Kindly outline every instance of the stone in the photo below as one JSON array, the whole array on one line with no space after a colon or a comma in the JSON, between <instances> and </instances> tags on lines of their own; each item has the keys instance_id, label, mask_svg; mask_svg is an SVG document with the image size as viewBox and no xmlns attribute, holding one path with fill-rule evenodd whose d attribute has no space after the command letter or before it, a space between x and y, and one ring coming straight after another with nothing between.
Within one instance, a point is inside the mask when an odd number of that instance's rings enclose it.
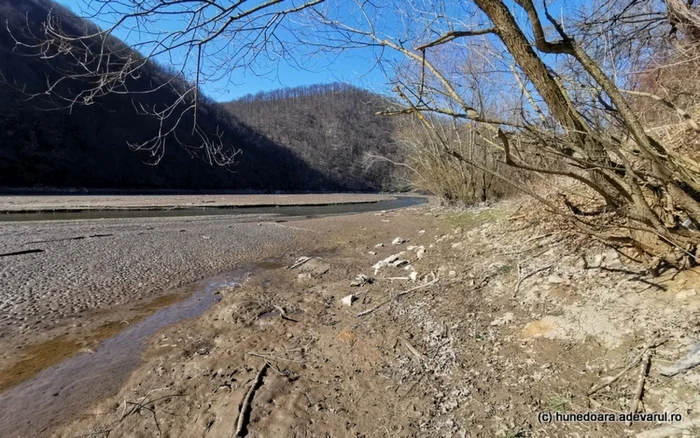
<instances>
[{"instance_id":1,"label":"stone","mask_svg":"<svg viewBox=\"0 0 700 438\"><path fill-rule=\"evenodd\" d=\"M358 299L355 295L351 294L342 298L341 301L342 304L349 307L352 306L353 302L357 300Z\"/></svg>"},{"instance_id":2,"label":"stone","mask_svg":"<svg viewBox=\"0 0 700 438\"><path fill-rule=\"evenodd\" d=\"M511 312L507 312L502 316L498 318L497 318L490 323L491 326L502 326L508 324L513 321L515 315Z\"/></svg>"},{"instance_id":3,"label":"stone","mask_svg":"<svg viewBox=\"0 0 700 438\"><path fill-rule=\"evenodd\" d=\"M399 245L405 242L405 240L404 239L400 237L396 237L392 242L392 245Z\"/></svg>"},{"instance_id":4,"label":"stone","mask_svg":"<svg viewBox=\"0 0 700 438\"><path fill-rule=\"evenodd\" d=\"M415 271L414 271L410 273L409 278L410 278L412 282L414 282L416 281L418 277L418 273Z\"/></svg>"},{"instance_id":5,"label":"stone","mask_svg":"<svg viewBox=\"0 0 700 438\"><path fill-rule=\"evenodd\" d=\"M463 229L462 227L458 227L454 230L454 234L461 234L463 233Z\"/></svg>"},{"instance_id":6,"label":"stone","mask_svg":"<svg viewBox=\"0 0 700 438\"><path fill-rule=\"evenodd\" d=\"M351 282L350 286L353 287L360 287L366 284L370 284L374 283L375 279L371 277L364 274L360 274Z\"/></svg>"},{"instance_id":7,"label":"stone","mask_svg":"<svg viewBox=\"0 0 700 438\"><path fill-rule=\"evenodd\" d=\"M409 262L407 260L399 259L391 263L391 266L396 267L401 267L407 265Z\"/></svg>"},{"instance_id":8,"label":"stone","mask_svg":"<svg viewBox=\"0 0 700 438\"><path fill-rule=\"evenodd\" d=\"M422 229L418 231L418 234L423 234L426 232L424 231L426 230Z\"/></svg>"},{"instance_id":9,"label":"stone","mask_svg":"<svg viewBox=\"0 0 700 438\"><path fill-rule=\"evenodd\" d=\"M675 297L678 300L685 300L689 298L697 295L697 293L695 289L686 289L678 292Z\"/></svg>"},{"instance_id":10,"label":"stone","mask_svg":"<svg viewBox=\"0 0 700 438\"><path fill-rule=\"evenodd\" d=\"M594 256L593 260L590 266L593 267L600 267L602 263L603 259L603 254L596 254L598 255Z\"/></svg>"},{"instance_id":11,"label":"stone","mask_svg":"<svg viewBox=\"0 0 700 438\"><path fill-rule=\"evenodd\" d=\"M611 248L604 252L603 255L605 262L606 267L610 268L617 269L621 268L622 266L619 253L615 250Z\"/></svg>"},{"instance_id":12,"label":"stone","mask_svg":"<svg viewBox=\"0 0 700 438\"><path fill-rule=\"evenodd\" d=\"M421 248L420 246L416 252L416 255L417 259L422 259L424 255L425 251L425 249L422 245Z\"/></svg>"},{"instance_id":13,"label":"stone","mask_svg":"<svg viewBox=\"0 0 700 438\"><path fill-rule=\"evenodd\" d=\"M379 248L384 247L384 244L382 243L378 243L380 244L376 244L375 247L375 248Z\"/></svg>"},{"instance_id":14,"label":"stone","mask_svg":"<svg viewBox=\"0 0 700 438\"><path fill-rule=\"evenodd\" d=\"M368 254L373 256L377 255L377 252L373 251L368 251Z\"/></svg>"},{"instance_id":15,"label":"stone","mask_svg":"<svg viewBox=\"0 0 700 438\"><path fill-rule=\"evenodd\" d=\"M547 279L548 282L554 284L560 284L565 282L566 280L556 275L550 275Z\"/></svg>"}]
</instances>

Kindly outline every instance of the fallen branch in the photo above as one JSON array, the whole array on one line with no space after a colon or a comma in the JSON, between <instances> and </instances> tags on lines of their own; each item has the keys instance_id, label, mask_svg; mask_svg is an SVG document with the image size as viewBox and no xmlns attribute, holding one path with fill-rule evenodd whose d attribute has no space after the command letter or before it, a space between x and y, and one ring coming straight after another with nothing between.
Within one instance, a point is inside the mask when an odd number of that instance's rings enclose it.
<instances>
[{"instance_id":1,"label":"fallen branch","mask_svg":"<svg viewBox=\"0 0 700 438\"><path fill-rule=\"evenodd\" d=\"M357 317L361 317L372 313L377 310L383 306L400 297L407 294L415 291L421 289L428 287L436 283L439 279L432 273L434 279L429 282L398 293L393 297L389 299L382 302L376 306L370 309L364 311L357 314Z\"/></svg>"},{"instance_id":2,"label":"fallen branch","mask_svg":"<svg viewBox=\"0 0 700 438\"><path fill-rule=\"evenodd\" d=\"M651 358L651 351L647 350L642 357L640 371L636 388L635 395L630 404L629 412L636 413L640 402L642 397L645 380L648 372ZM631 426L631 422L627 422L627 427Z\"/></svg>"},{"instance_id":3,"label":"fallen branch","mask_svg":"<svg viewBox=\"0 0 700 438\"><path fill-rule=\"evenodd\" d=\"M655 429L636 434L636 438L667 438L676 435L681 435L687 429L700 427L700 417L696 417L696 418L676 424Z\"/></svg>"},{"instance_id":4,"label":"fallen branch","mask_svg":"<svg viewBox=\"0 0 700 438\"><path fill-rule=\"evenodd\" d=\"M522 282L528 278L538 273L551 268L552 266L553 265L549 265L539 269L535 270L524 275L525 276L520 275L520 265L518 265L519 275L519 277L515 286L512 296L512 299L516 297Z\"/></svg>"},{"instance_id":5,"label":"fallen branch","mask_svg":"<svg viewBox=\"0 0 700 438\"><path fill-rule=\"evenodd\" d=\"M252 384L241 405L238 418L236 430L233 437L240 437L245 435L243 433L246 427L253 397L257 388L261 385L263 376L269 365L267 361L258 372L255 379Z\"/></svg>"},{"instance_id":6,"label":"fallen branch","mask_svg":"<svg viewBox=\"0 0 700 438\"><path fill-rule=\"evenodd\" d=\"M616 381L644 359L647 353L650 349L655 348L664 343L666 340L660 341L656 338L645 346L640 354L624 369L619 373L613 377L609 380L596 385L587 392L588 397L603 388L610 385Z\"/></svg>"},{"instance_id":7,"label":"fallen branch","mask_svg":"<svg viewBox=\"0 0 700 438\"><path fill-rule=\"evenodd\" d=\"M298 321L294 319L287 316L286 312L283 307L277 305L273 305L274 308L277 309L280 314L280 317L283 319L293 322L298 322Z\"/></svg>"},{"instance_id":8,"label":"fallen branch","mask_svg":"<svg viewBox=\"0 0 700 438\"><path fill-rule=\"evenodd\" d=\"M406 348L420 361L421 361L425 359L424 355L419 352L412 344L410 344L408 340L403 337L399 337L399 339Z\"/></svg>"}]
</instances>

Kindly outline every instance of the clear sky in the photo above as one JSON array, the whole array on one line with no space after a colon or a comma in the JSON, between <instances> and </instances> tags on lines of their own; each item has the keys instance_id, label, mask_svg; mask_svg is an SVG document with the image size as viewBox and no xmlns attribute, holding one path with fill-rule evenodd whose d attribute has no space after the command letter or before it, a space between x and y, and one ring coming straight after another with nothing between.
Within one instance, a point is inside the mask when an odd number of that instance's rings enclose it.
<instances>
[{"instance_id":1,"label":"clear sky","mask_svg":"<svg viewBox=\"0 0 700 438\"><path fill-rule=\"evenodd\" d=\"M203 83L202 87L207 95L218 101L227 101L249 94L287 87L333 82L347 82L360 87L371 89L378 92L385 92L386 79L381 70L375 67L375 63L370 54L358 51L339 54L317 54L313 56L291 57L285 60L263 63L254 70L236 69L233 74ZM54 0L70 9L79 16L86 16L85 9L86 0ZM135 42L135 38L139 38L137 33L129 34L123 29L114 34L132 46ZM104 28L111 24L108 18L98 24ZM167 59L157 59L159 63L168 64Z\"/></svg>"}]
</instances>

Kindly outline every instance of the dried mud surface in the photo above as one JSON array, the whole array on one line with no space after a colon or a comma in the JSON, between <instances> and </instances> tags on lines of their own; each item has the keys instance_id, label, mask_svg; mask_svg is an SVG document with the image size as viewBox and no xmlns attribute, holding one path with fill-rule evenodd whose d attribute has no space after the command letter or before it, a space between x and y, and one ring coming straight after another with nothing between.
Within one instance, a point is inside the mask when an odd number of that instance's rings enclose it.
<instances>
[{"instance_id":1,"label":"dried mud surface","mask_svg":"<svg viewBox=\"0 0 700 438\"><path fill-rule=\"evenodd\" d=\"M60 437L232 437L236 430L240 407L262 366L270 364L254 391L244 432L250 437L607 437L630 436L658 425L642 423L538 423L539 412L628 412L638 382L638 367L589 397L588 389L623 370L654 337L666 341L654 349L640 411L675 412L692 419L700 409L700 368L670 378L659 375L659 368L681 359L699 337L700 273L693 271L651 279L640 272L641 267L559 224L528 202L512 201L460 213L430 206L342 217L296 221L285 224L306 236L304 244L284 252L240 287L221 289L222 299L201 317L169 326L151 339L142 363L116 395L105 399L46 435ZM357 288L349 285L359 273L375 279ZM399 260L375 270L372 266L394 254ZM301 256L315 257L296 269L287 269ZM351 293L356 298L350 308L340 301Z\"/></svg>"}]
</instances>

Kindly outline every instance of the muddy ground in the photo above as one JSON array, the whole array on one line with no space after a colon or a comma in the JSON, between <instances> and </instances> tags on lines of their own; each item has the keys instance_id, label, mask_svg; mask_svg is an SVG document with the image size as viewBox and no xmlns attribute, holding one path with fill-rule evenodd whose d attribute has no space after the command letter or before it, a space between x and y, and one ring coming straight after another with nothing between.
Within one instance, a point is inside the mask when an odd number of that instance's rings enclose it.
<instances>
[{"instance_id":1,"label":"muddy ground","mask_svg":"<svg viewBox=\"0 0 700 438\"><path fill-rule=\"evenodd\" d=\"M152 338L141 365L117 394L97 404L53 433L58 437L230 437L239 434L255 437L586 437L628 436L663 425L653 423L583 422L540 424L541 412L572 412L625 413L636 396L640 373L637 358L647 350L652 359L638 411L678 413L691 420L700 410L700 368L671 377L660 376L659 369L681 359L698 339L700 299L697 270L652 279L626 258L558 224L528 201L513 201L459 213L431 206L335 218L297 221L292 226L307 231L313 241L269 260L266 269L256 271L242 287L221 289L222 300L201 317L171 326ZM631 371L589 396L590 389L627 368ZM303 256L312 258L295 269L288 269ZM351 294L355 297L350 307L341 300ZM691 427L684 436L698 436Z\"/></svg>"}]
</instances>

